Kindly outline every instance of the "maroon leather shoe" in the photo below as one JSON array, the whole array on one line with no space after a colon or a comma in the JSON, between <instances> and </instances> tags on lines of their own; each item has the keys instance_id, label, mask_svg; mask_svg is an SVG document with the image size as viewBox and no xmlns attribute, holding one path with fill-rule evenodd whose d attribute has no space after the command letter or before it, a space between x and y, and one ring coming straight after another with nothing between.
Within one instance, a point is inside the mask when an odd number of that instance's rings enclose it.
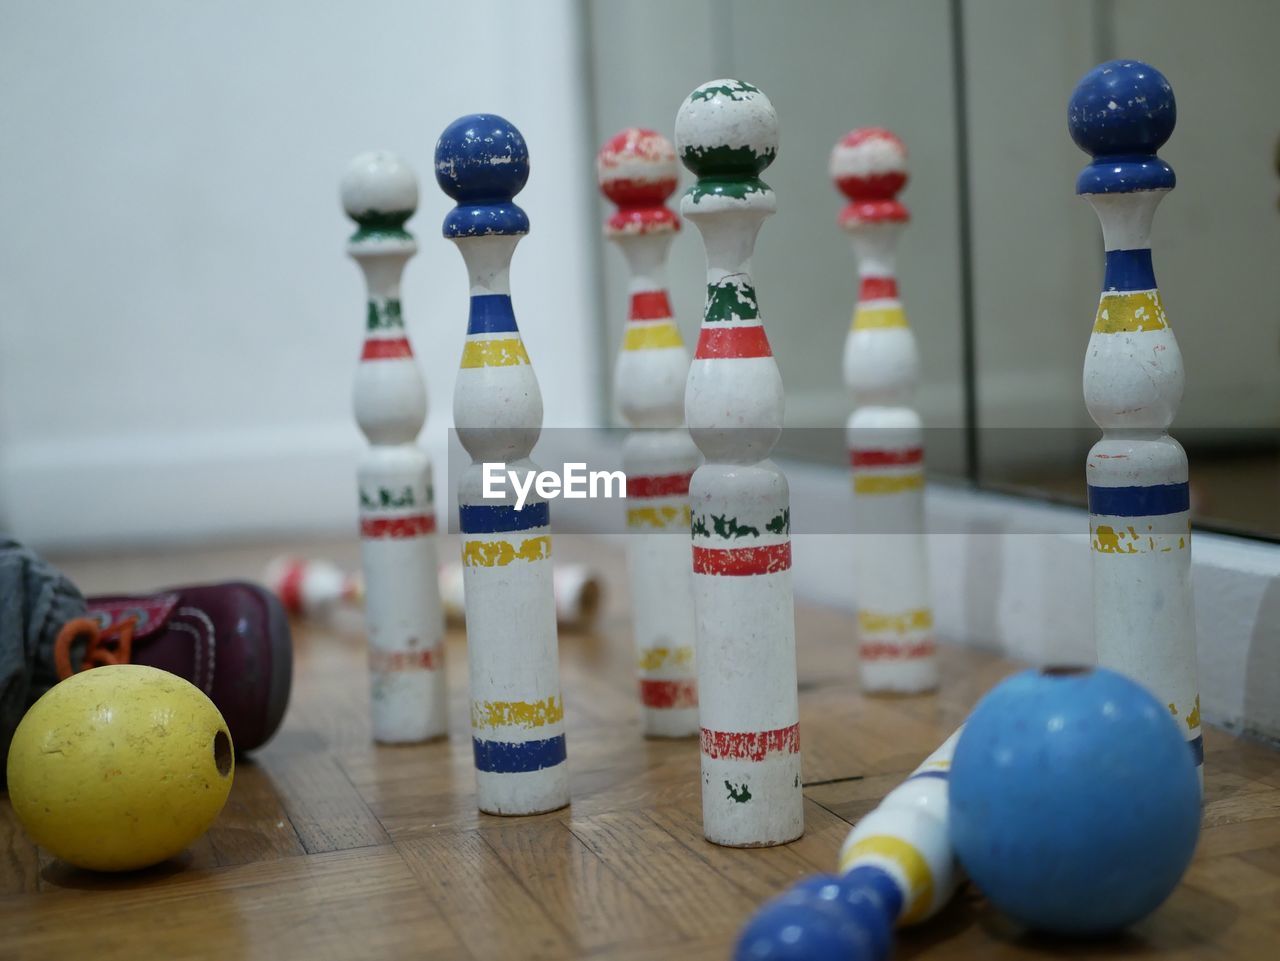
<instances>
[{"instance_id":1,"label":"maroon leather shoe","mask_svg":"<svg viewBox=\"0 0 1280 961\"><path fill-rule=\"evenodd\" d=\"M71 621L63 627L55 645L55 663L60 680L80 670L111 663L137 663L162 669L187 679L211 698L226 720L236 750L247 751L260 746L272 736L281 723L289 697L292 668L292 644L288 618L279 600L264 588L242 581L178 588L146 595L87 597L88 616Z\"/></svg>"}]
</instances>

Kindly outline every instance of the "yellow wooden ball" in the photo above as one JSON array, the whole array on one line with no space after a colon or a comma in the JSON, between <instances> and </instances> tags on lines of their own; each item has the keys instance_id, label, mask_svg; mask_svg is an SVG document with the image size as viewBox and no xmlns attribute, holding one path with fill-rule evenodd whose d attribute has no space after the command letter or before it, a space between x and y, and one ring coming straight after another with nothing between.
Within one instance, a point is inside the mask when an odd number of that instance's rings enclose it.
<instances>
[{"instance_id":1,"label":"yellow wooden ball","mask_svg":"<svg viewBox=\"0 0 1280 961\"><path fill-rule=\"evenodd\" d=\"M233 748L226 723L212 701L191 683L173 674L151 667L127 664L103 666L79 673L53 687L25 714L12 740L7 765L8 790L14 810L34 840L56 856L76 866L101 871L122 871L146 867L178 854L206 831L225 804L234 774Z\"/></svg>"}]
</instances>

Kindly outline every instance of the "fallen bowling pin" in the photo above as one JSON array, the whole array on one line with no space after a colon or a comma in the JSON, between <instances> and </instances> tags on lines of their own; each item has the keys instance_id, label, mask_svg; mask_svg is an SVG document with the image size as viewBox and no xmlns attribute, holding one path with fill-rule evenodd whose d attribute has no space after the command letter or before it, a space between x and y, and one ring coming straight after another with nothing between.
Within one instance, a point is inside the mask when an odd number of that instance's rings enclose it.
<instances>
[{"instance_id":1,"label":"fallen bowling pin","mask_svg":"<svg viewBox=\"0 0 1280 961\"><path fill-rule=\"evenodd\" d=\"M840 851L838 876L820 875L805 878L761 907L744 926L735 948L734 961L882 961L892 954L894 929L929 919L949 901L962 878L950 842L948 811L948 780L950 761L963 728L954 733L874 809L854 826Z\"/></svg>"},{"instance_id":2,"label":"fallen bowling pin","mask_svg":"<svg viewBox=\"0 0 1280 961\"><path fill-rule=\"evenodd\" d=\"M342 606L360 606L364 601L363 582L360 574L345 571L329 560L282 556L274 559L267 565L263 577L265 584L280 598L289 614L305 619L326 620ZM562 630L586 633L595 627L602 609L605 593L602 576L590 566L582 564L564 564L553 567L553 587L558 625ZM463 568L461 564L449 563L439 568L439 588L445 615L451 626L462 626L465 622L465 602Z\"/></svg>"}]
</instances>

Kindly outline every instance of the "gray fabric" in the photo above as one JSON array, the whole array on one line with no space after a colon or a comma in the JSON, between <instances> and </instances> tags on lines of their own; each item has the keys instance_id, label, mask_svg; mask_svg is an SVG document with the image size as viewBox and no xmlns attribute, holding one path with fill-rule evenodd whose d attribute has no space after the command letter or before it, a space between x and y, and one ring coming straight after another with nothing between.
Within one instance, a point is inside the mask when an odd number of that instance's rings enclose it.
<instances>
[{"instance_id":1,"label":"gray fabric","mask_svg":"<svg viewBox=\"0 0 1280 961\"><path fill-rule=\"evenodd\" d=\"M33 552L13 541L0 537L0 784L4 781L9 746L17 726L28 707L57 682L53 658L53 646L58 632L68 620L86 615L86 603L79 590L60 572Z\"/></svg>"}]
</instances>

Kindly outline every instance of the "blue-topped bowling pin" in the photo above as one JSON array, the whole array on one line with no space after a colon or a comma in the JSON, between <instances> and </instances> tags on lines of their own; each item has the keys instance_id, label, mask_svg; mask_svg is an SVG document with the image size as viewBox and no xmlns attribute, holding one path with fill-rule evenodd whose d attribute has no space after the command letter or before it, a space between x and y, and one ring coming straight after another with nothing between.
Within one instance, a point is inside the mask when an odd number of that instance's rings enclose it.
<instances>
[{"instance_id":1,"label":"blue-topped bowling pin","mask_svg":"<svg viewBox=\"0 0 1280 961\"><path fill-rule=\"evenodd\" d=\"M1087 477L1093 563L1094 617L1098 662L1138 680L1165 704L1188 742L1199 769L1203 758L1197 679L1196 637L1192 597L1188 465L1184 449L1167 433L1183 394L1183 362L1155 283L1149 236L1156 206L1175 185L1174 171L1155 154L1175 129L1176 106L1172 88L1161 72L1139 61L1117 60L1097 66L1080 81L1069 102L1068 123L1072 139L1094 159L1078 176L1077 191L1091 202L1101 222L1106 252L1105 281L1084 364L1084 394L1089 413L1104 435L1087 456Z\"/></svg>"},{"instance_id":2,"label":"blue-topped bowling pin","mask_svg":"<svg viewBox=\"0 0 1280 961\"><path fill-rule=\"evenodd\" d=\"M439 186L458 203L446 216L443 232L461 251L470 276L470 311L466 340L454 394L454 420L460 441L473 460L458 485L470 682L472 728L479 810L499 815L525 815L557 809L570 802L560 688L548 504L532 490L519 511L511 483L502 484L503 497L484 498L484 464L525 477L538 469L529 458L540 433L543 412L539 387L512 310L508 272L515 246L530 228L527 215L512 199L525 186L529 171L527 146L516 127L498 115L465 115L446 128L436 145L435 166Z\"/></svg>"}]
</instances>

